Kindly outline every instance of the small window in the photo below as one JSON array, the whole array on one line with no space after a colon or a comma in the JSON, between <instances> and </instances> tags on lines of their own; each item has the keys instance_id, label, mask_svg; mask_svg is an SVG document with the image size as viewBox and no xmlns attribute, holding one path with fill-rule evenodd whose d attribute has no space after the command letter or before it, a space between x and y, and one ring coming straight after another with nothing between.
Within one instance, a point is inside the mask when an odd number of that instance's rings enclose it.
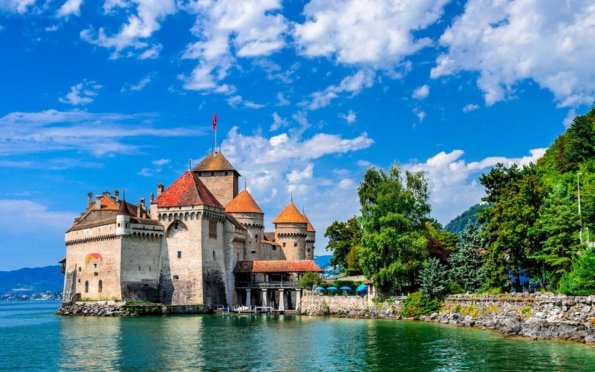
<instances>
[{"instance_id":1,"label":"small window","mask_svg":"<svg viewBox=\"0 0 595 372\"><path fill-rule=\"evenodd\" d=\"M139 264L138 269L140 272L141 270L141 266Z\"/></svg>"},{"instance_id":2,"label":"small window","mask_svg":"<svg viewBox=\"0 0 595 372\"><path fill-rule=\"evenodd\" d=\"M103 288L103 285L102 280L99 280L98 285L98 292L101 293Z\"/></svg>"},{"instance_id":3,"label":"small window","mask_svg":"<svg viewBox=\"0 0 595 372\"><path fill-rule=\"evenodd\" d=\"M209 223L209 237L212 238L217 238L217 220L210 220Z\"/></svg>"},{"instance_id":4,"label":"small window","mask_svg":"<svg viewBox=\"0 0 595 372\"><path fill-rule=\"evenodd\" d=\"M276 246L272 246L272 250L275 251L276 250Z\"/></svg>"},{"instance_id":5,"label":"small window","mask_svg":"<svg viewBox=\"0 0 595 372\"><path fill-rule=\"evenodd\" d=\"M294 242L294 247L297 247L298 245L298 243L296 242Z\"/></svg>"},{"instance_id":6,"label":"small window","mask_svg":"<svg viewBox=\"0 0 595 372\"><path fill-rule=\"evenodd\" d=\"M94 265L94 268L97 268L97 263L92 264Z\"/></svg>"},{"instance_id":7,"label":"small window","mask_svg":"<svg viewBox=\"0 0 595 372\"><path fill-rule=\"evenodd\" d=\"M227 170L225 173L225 176L229 175L228 174Z\"/></svg>"},{"instance_id":8,"label":"small window","mask_svg":"<svg viewBox=\"0 0 595 372\"><path fill-rule=\"evenodd\" d=\"M88 293L89 291L89 283L87 280L85 283L85 293Z\"/></svg>"},{"instance_id":9,"label":"small window","mask_svg":"<svg viewBox=\"0 0 595 372\"><path fill-rule=\"evenodd\" d=\"M283 247L286 247L286 242L283 242Z\"/></svg>"},{"instance_id":10,"label":"small window","mask_svg":"<svg viewBox=\"0 0 595 372\"><path fill-rule=\"evenodd\" d=\"M150 265L149 267L149 271L150 273L152 269Z\"/></svg>"},{"instance_id":11,"label":"small window","mask_svg":"<svg viewBox=\"0 0 595 372\"><path fill-rule=\"evenodd\" d=\"M117 223L117 227L120 227L122 225L119 223Z\"/></svg>"},{"instance_id":12,"label":"small window","mask_svg":"<svg viewBox=\"0 0 595 372\"><path fill-rule=\"evenodd\" d=\"M96 272L94 272L94 276L98 276L98 273Z\"/></svg>"},{"instance_id":13,"label":"small window","mask_svg":"<svg viewBox=\"0 0 595 372\"><path fill-rule=\"evenodd\" d=\"M78 283L81 283L81 279L78 279Z\"/></svg>"},{"instance_id":14,"label":"small window","mask_svg":"<svg viewBox=\"0 0 595 372\"><path fill-rule=\"evenodd\" d=\"M128 228L129 227L129 223L126 223L125 226L125 228Z\"/></svg>"},{"instance_id":15,"label":"small window","mask_svg":"<svg viewBox=\"0 0 595 372\"><path fill-rule=\"evenodd\" d=\"M214 176L214 172L210 172L212 173L209 175Z\"/></svg>"},{"instance_id":16,"label":"small window","mask_svg":"<svg viewBox=\"0 0 595 372\"><path fill-rule=\"evenodd\" d=\"M213 258L214 261L216 258L216 252L214 251L212 252Z\"/></svg>"},{"instance_id":17,"label":"small window","mask_svg":"<svg viewBox=\"0 0 595 372\"><path fill-rule=\"evenodd\" d=\"M80 268L79 266L78 271L81 272L82 270L81 266Z\"/></svg>"},{"instance_id":18,"label":"small window","mask_svg":"<svg viewBox=\"0 0 595 372\"><path fill-rule=\"evenodd\" d=\"M256 254L256 251L251 251L251 254Z\"/></svg>"},{"instance_id":19,"label":"small window","mask_svg":"<svg viewBox=\"0 0 595 372\"><path fill-rule=\"evenodd\" d=\"M182 251L177 251L177 257L178 259L182 257Z\"/></svg>"},{"instance_id":20,"label":"small window","mask_svg":"<svg viewBox=\"0 0 595 372\"><path fill-rule=\"evenodd\" d=\"M255 235L255 240L258 241L258 234Z\"/></svg>"},{"instance_id":21,"label":"small window","mask_svg":"<svg viewBox=\"0 0 595 372\"><path fill-rule=\"evenodd\" d=\"M174 280L178 280L179 278L179 276L178 275L174 275L173 278Z\"/></svg>"}]
</instances>

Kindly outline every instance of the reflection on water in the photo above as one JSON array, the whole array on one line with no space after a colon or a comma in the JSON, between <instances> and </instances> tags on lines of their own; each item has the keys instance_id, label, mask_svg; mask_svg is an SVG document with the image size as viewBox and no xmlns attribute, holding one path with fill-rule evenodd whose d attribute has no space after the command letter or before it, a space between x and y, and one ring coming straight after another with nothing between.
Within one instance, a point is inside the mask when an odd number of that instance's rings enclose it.
<instances>
[{"instance_id":1,"label":"reflection on water","mask_svg":"<svg viewBox=\"0 0 595 372\"><path fill-rule=\"evenodd\" d=\"M551 342L532 342L502 338L497 333L415 322L332 319L285 316L274 317L258 316L185 316L124 318L58 317L53 315L58 303L30 303L10 304L0 303L0 370L24 369L31 370L142 370L166 371L196 370L355 371L380 370L554 370L591 370L595 363L595 347L575 344Z\"/></svg>"}]
</instances>

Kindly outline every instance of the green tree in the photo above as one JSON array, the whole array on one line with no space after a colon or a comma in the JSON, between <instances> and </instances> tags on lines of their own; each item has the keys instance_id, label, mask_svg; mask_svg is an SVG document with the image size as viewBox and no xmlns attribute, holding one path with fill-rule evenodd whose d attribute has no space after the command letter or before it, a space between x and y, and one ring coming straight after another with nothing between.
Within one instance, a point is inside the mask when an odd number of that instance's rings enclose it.
<instances>
[{"instance_id":1,"label":"green tree","mask_svg":"<svg viewBox=\"0 0 595 372\"><path fill-rule=\"evenodd\" d=\"M469 222L461 234L461 241L456 252L450 256L448 260L450 267L449 275L451 280L458 284L465 291L474 292L481 288L485 281L484 258L481 252L482 248L482 244L478 229L475 224Z\"/></svg>"},{"instance_id":2,"label":"green tree","mask_svg":"<svg viewBox=\"0 0 595 372\"><path fill-rule=\"evenodd\" d=\"M321 279L319 273L313 272L305 272L301 277L299 280L299 284L301 288L310 289L317 285L321 282Z\"/></svg>"},{"instance_id":3,"label":"green tree","mask_svg":"<svg viewBox=\"0 0 595 372\"><path fill-rule=\"evenodd\" d=\"M362 270L366 276L372 278L379 289L384 292L400 290L404 285L411 287L416 285L423 260L429 255L426 225L430 210L428 199L427 182L422 173L405 172L404 178L398 165L393 165L388 172L374 168L368 169L358 190L361 205L363 233L360 260Z\"/></svg>"},{"instance_id":4,"label":"green tree","mask_svg":"<svg viewBox=\"0 0 595 372\"><path fill-rule=\"evenodd\" d=\"M508 284L508 270L522 268L534 274L539 271L537 262L532 258L541 249L534 232L534 228L545 193L545 188L539 172L533 164L520 168L515 165L508 168L499 163L494 169L480 177L480 181L486 188L487 195L483 200L493 204L480 215L482 237L488 246L486 262L486 269L490 287L497 288L506 288Z\"/></svg>"},{"instance_id":5,"label":"green tree","mask_svg":"<svg viewBox=\"0 0 595 372\"><path fill-rule=\"evenodd\" d=\"M569 295L580 295L582 296L595 294L595 249L589 248L582 252L582 253L573 263L572 271L563 276L560 283L560 291Z\"/></svg>"},{"instance_id":6,"label":"green tree","mask_svg":"<svg viewBox=\"0 0 595 372\"><path fill-rule=\"evenodd\" d=\"M448 281L447 278L447 271L445 266L436 258L430 258L424 262L423 267L420 273L421 289L422 293L423 293L430 298L439 298L445 293Z\"/></svg>"},{"instance_id":7,"label":"green tree","mask_svg":"<svg viewBox=\"0 0 595 372\"><path fill-rule=\"evenodd\" d=\"M325 235L328 239L326 250L332 251L333 255L331 259L331 264L334 266L341 266L347 269L350 268L357 270L357 267L349 267L348 256L353 249L353 248L361 245L362 233L362 229L358 220L355 216L344 222L335 221L326 230ZM356 253L355 251L352 255Z\"/></svg>"}]
</instances>

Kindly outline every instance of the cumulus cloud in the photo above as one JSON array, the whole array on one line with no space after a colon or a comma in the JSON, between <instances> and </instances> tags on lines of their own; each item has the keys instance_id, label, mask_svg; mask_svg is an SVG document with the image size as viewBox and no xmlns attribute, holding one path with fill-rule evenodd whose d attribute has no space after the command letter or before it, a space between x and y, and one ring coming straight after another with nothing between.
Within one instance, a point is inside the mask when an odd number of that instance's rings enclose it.
<instances>
[{"instance_id":1,"label":"cumulus cloud","mask_svg":"<svg viewBox=\"0 0 595 372\"><path fill-rule=\"evenodd\" d=\"M423 171L429 180L430 200L432 207L432 215L440 221L445 224L471 206L479 202L484 195L484 188L479 183L479 174L487 172L498 163L503 163L506 167L514 164L523 165L536 162L546 152L545 148L531 149L529 155L517 158L502 157L498 156L487 157L478 161L469 162L463 159L464 151L460 150L454 150L450 152L441 152L429 158L424 163L412 163L405 165L406 169L413 171Z\"/></svg>"},{"instance_id":2,"label":"cumulus cloud","mask_svg":"<svg viewBox=\"0 0 595 372\"><path fill-rule=\"evenodd\" d=\"M198 64L189 76L185 77L185 88L191 90L204 90L225 93L233 92L234 88L229 85L219 83L227 77L229 69L235 64L235 57L252 58L256 57L267 56L282 48L285 44L283 35L288 29L287 20L279 13L282 7L280 0L256 0L239 2L234 0L227 0L217 1L206 0L192 3L187 10L197 13L196 20L192 32L199 40L188 45L182 58L198 60Z\"/></svg>"},{"instance_id":3,"label":"cumulus cloud","mask_svg":"<svg viewBox=\"0 0 595 372\"><path fill-rule=\"evenodd\" d=\"M60 17L65 17L73 15L74 16L79 16L80 14L80 8L83 3L83 0L66 0L68 1L64 2L57 12L57 16Z\"/></svg>"},{"instance_id":4,"label":"cumulus cloud","mask_svg":"<svg viewBox=\"0 0 595 372\"><path fill-rule=\"evenodd\" d=\"M52 211L46 205L26 199L0 199L0 210L4 211L0 215L0 226L10 226L11 232L37 232L46 229L57 230L61 232L65 231L72 222L77 213L73 212L59 211ZM21 223L13 223L18 220Z\"/></svg>"},{"instance_id":5,"label":"cumulus cloud","mask_svg":"<svg viewBox=\"0 0 595 372\"><path fill-rule=\"evenodd\" d=\"M349 124L353 124L357 119L357 115L353 110L349 110L346 114L341 115L342 118Z\"/></svg>"},{"instance_id":6,"label":"cumulus cloud","mask_svg":"<svg viewBox=\"0 0 595 372\"><path fill-rule=\"evenodd\" d=\"M102 86L94 81L85 80L71 87L70 91L63 97L59 98L59 102L65 103L76 106L79 105L85 105L93 102L98 93Z\"/></svg>"},{"instance_id":7,"label":"cumulus cloud","mask_svg":"<svg viewBox=\"0 0 595 372\"><path fill-rule=\"evenodd\" d=\"M151 124L151 115L145 114L94 113L78 111L64 111L49 110L38 112L16 112L10 113L0 118L0 155L3 156L68 151L87 153L97 156L102 156L115 154L138 153L143 145L130 143L131 140L146 137L168 137L198 135L204 134L194 129L178 128L169 128L165 129L153 128Z\"/></svg>"},{"instance_id":8,"label":"cumulus cloud","mask_svg":"<svg viewBox=\"0 0 595 372\"><path fill-rule=\"evenodd\" d=\"M427 84L425 84L415 89L412 95L413 98L420 100L424 99L428 96L430 92L429 88Z\"/></svg>"},{"instance_id":9,"label":"cumulus cloud","mask_svg":"<svg viewBox=\"0 0 595 372\"><path fill-rule=\"evenodd\" d=\"M312 57L331 57L343 64L365 64L377 67L391 68L398 64L406 57L431 44L431 40L424 37L416 38L412 33L426 28L439 20L442 15L444 6L449 0L427 0L405 1L383 0L373 2L362 0L346 0L340 1L312 0L304 7L305 23L295 25L294 35L300 54Z\"/></svg>"},{"instance_id":10,"label":"cumulus cloud","mask_svg":"<svg viewBox=\"0 0 595 372\"><path fill-rule=\"evenodd\" d=\"M151 76L149 75L140 80L136 83L132 84L126 84L121 90L122 92L131 91L140 91L144 89L152 80Z\"/></svg>"},{"instance_id":11,"label":"cumulus cloud","mask_svg":"<svg viewBox=\"0 0 595 372\"><path fill-rule=\"evenodd\" d=\"M331 85L321 91L313 92L310 96L309 100L301 103L304 106L311 110L316 110L328 106L331 102L342 94L350 94L354 96L360 93L362 89L371 87L374 82L374 74L371 70L367 69L365 70L361 70L352 75L346 77L341 81L339 85Z\"/></svg>"},{"instance_id":12,"label":"cumulus cloud","mask_svg":"<svg viewBox=\"0 0 595 372\"><path fill-rule=\"evenodd\" d=\"M591 104L595 99L595 69L591 66L595 56L595 21L595 6L591 0L577 0L561 2L557 0L519 1L469 0L466 5L464 13L456 19L440 38L440 44L448 49L446 53L440 55L430 75L434 78L450 75L462 70L479 72L478 87L483 91L486 104L491 105L510 97L517 83L529 79L534 81L541 87L551 91L559 105L573 107L584 104Z\"/></svg>"},{"instance_id":13,"label":"cumulus cloud","mask_svg":"<svg viewBox=\"0 0 595 372\"><path fill-rule=\"evenodd\" d=\"M36 3L36 0L0 0L0 9L7 12L23 14L27 12L30 7Z\"/></svg>"},{"instance_id":14,"label":"cumulus cloud","mask_svg":"<svg viewBox=\"0 0 595 372\"><path fill-rule=\"evenodd\" d=\"M80 35L83 40L96 45L113 50L112 58L117 58L122 56L123 51L127 50L131 53L125 55L137 55L142 59L151 58L155 58L161 48L159 44L151 43L150 40L154 33L160 29L162 21L168 16L175 13L177 9L176 4L174 0L137 0L133 2L117 1L109 1L104 4L104 12L111 13L120 8L130 8L134 7L135 11L126 10L128 17L127 21L116 34L109 35L102 26L96 33L91 27L81 31Z\"/></svg>"},{"instance_id":15,"label":"cumulus cloud","mask_svg":"<svg viewBox=\"0 0 595 372\"><path fill-rule=\"evenodd\" d=\"M275 131L279 129L288 125L288 121L280 116L276 111L272 115L273 119L273 123L270 128L270 131Z\"/></svg>"},{"instance_id":16,"label":"cumulus cloud","mask_svg":"<svg viewBox=\"0 0 595 372\"><path fill-rule=\"evenodd\" d=\"M465 113L471 112L479 109L479 105L475 104L468 104L464 106L462 110L463 110L464 114Z\"/></svg>"},{"instance_id":17,"label":"cumulus cloud","mask_svg":"<svg viewBox=\"0 0 595 372\"><path fill-rule=\"evenodd\" d=\"M263 104L256 103L252 101L248 100L246 100L242 97L238 95L230 96L227 100L228 105L235 108L239 106L250 109L260 109L266 106Z\"/></svg>"}]
</instances>

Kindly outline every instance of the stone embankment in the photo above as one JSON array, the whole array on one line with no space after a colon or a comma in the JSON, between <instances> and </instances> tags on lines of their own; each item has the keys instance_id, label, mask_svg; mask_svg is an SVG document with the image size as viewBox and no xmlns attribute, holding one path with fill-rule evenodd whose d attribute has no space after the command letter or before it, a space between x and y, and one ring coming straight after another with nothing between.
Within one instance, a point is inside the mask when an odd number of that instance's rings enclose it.
<instances>
[{"instance_id":1,"label":"stone embankment","mask_svg":"<svg viewBox=\"0 0 595 372\"><path fill-rule=\"evenodd\" d=\"M441 311L422 318L422 320L447 324L495 330L509 336L521 336L536 339L556 339L580 342L595 343L595 296L574 297L570 296L546 294L504 294L500 295L454 295L447 298Z\"/></svg>"},{"instance_id":2,"label":"stone embankment","mask_svg":"<svg viewBox=\"0 0 595 372\"><path fill-rule=\"evenodd\" d=\"M201 305L173 305L128 303L124 302L108 301L95 301L93 302L76 302L72 304L63 304L56 314L64 316L72 315L87 316L131 316L154 315L185 314L202 314L211 313L212 310Z\"/></svg>"},{"instance_id":3,"label":"stone embankment","mask_svg":"<svg viewBox=\"0 0 595 372\"><path fill-rule=\"evenodd\" d=\"M595 343L595 296L576 297L550 294L503 294L501 295L452 295L447 298L440 312L423 317L421 320L430 322L495 330L509 336L521 336L536 339L555 339L591 343ZM365 318L401 319L402 298L394 298L385 302L374 303L358 296L314 296L302 297L301 313L305 315Z\"/></svg>"},{"instance_id":4,"label":"stone embankment","mask_svg":"<svg viewBox=\"0 0 595 372\"><path fill-rule=\"evenodd\" d=\"M376 303L369 301L367 297L353 296L331 296L310 295L302 297L300 314L314 316L329 316L355 318L380 318L401 319L401 305L403 297L395 298L382 302Z\"/></svg>"}]
</instances>

